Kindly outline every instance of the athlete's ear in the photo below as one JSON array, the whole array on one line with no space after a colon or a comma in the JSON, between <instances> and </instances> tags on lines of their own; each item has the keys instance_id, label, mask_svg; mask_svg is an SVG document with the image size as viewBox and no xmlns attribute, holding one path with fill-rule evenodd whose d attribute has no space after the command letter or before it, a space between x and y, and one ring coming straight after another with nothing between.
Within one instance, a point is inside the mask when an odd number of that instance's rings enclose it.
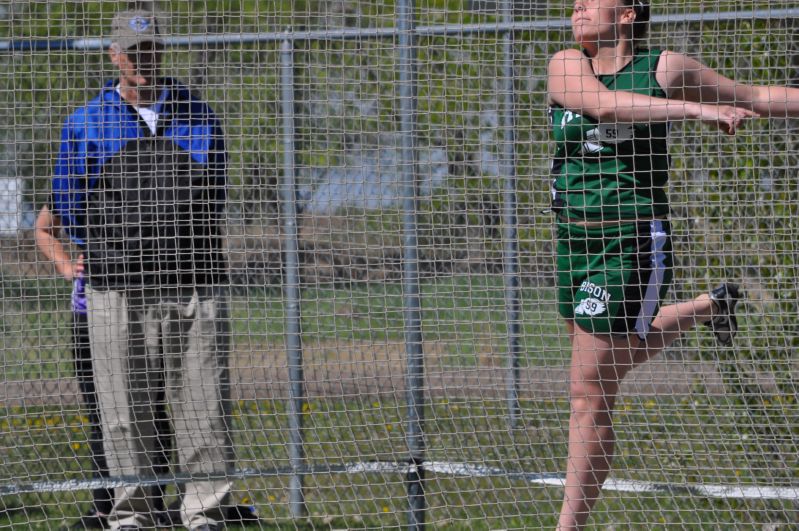
<instances>
[{"instance_id":1,"label":"athlete's ear","mask_svg":"<svg viewBox=\"0 0 799 531\"><path fill-rule=\"evenodd\" d=\"M619 19L619 23L630 28L629 35L634 34L632 29L634 25L636 17L635 11L633 7L626 7L622 12Z\"/></svg>"},{"instance_id":2,"label":"athlete's ear","mask_svg":"<svg viewBox=\"0 0 799 531\"><path fill-rule=\"evenodd\" d=\"M626 7L623 12L620 18L620 22L627 24L634 24L636 17L635 7Z\"/></svg>"}]
</instances>

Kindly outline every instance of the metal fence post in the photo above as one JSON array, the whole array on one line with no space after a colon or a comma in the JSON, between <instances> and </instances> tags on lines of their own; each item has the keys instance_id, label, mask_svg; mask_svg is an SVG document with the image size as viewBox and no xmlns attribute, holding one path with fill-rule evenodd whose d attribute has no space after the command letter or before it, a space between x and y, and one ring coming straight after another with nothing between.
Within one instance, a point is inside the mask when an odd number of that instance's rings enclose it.
<instances>
[{"instance_id":1,"label":"metal fence post","mask_svg":"<svg viewBox=\"0 0 799 531\"><path fill-rule=\"evenodd\" d=\"M502 133L501 170L503 185L503 273L505 288L505 300L507 331L507 355L508 359L507 396L510 428L514 428L518 425L521 413L518 396L521 346L520 293L518 231L516 184L515 127L515 95L513 57L514 45L514 34L510 31L503 32L500 113ZM508 25L512 22L512 6L510 0L503 0L501 4L502 21Z\"/></svg>"},{"instance_id":2,"label":"metal fence post","mask_svg":"<svg viewBox=\"0 0 799 531\"><path fill-rule=\"evenodd\" d=\"M285 320L285 336L287 351L289 378L289 455L292 472L289 489L291 515L295 518L307 517L303 488L303 477L305 465L305 456L303 444L303 411L306 401L301 330L301 304L296 197L294 127L294 48L292 40L284 39L281 45L281 90L283 149L283 173L279 192L281 209L283 258L284 262L283 292L286 303Z\"/></svg>"},{"instance_id":3,"label":"metal fence post","mask_svg":"<svg viewBox=\"0 0 799 531\"><path fill-rule=\"evenodd\" d=\"M397 6L399 82L398 91L399 95L403 203L403 296L405 343L407 362L406 384L407 390L407 422L406 437L409 453L409 468L407 476L407 491L409 500L408 529L415 530L424 529L426 503L424 490L425 474L423 464L425 456L424 425L425 396L424 391L424 358L422 340L421 311L418 258L417 218L418 212L418 176L416 136L416 104L417 62L416 39L414 33L415 17L413 0L398 0Z\"/></svg>"}]
</instances>

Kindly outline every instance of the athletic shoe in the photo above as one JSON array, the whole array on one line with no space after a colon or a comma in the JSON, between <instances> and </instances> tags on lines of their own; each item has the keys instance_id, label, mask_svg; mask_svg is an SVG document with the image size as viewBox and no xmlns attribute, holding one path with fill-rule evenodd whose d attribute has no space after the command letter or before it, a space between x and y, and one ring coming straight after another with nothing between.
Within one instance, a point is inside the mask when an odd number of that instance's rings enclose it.
<instances>
[{"instance_id":1,"label":"athletic shoe","mask_svg":"<svg viewBox=\"0 0 799 531\"><path fill-rule=\"evenodd\" d=\"M240 504L228 507L225 512L225 523L232 523L246 526L253 523L257 523L260 521L257 509L252 505L244 505Z\"/></svg>"},{"instance_id":2,"label":"athletic shoe","mask_svg":"<svg viewBox=\"0 0 799 531\"><path fill-rule=\"evenodd\" d=\"M736 306L743 295L739 290L739 286L735 284L722 284L710 292L709 295L715 306L714 317L705 325L713 330L714 335L719 343L725 346L730 346L738 330L737 319L735 313Z\"/></svg>"},{"instance_id":3,"label":"athletic shoe","mask_svg":"<svg viewBox=\"0 0 799 531\"><path fill-rule=\"evenodd\" d=\"M107 520L105 515L98 513L96 509L92 509L84 515L80 517L79 521L72 525L70 529L78 530L107 529Z\"/></svg>"},{"instance_id":4,"label":"athletic shoe","mask_svg":"<svg viewBox=\"0 0 799 531\"><path fill-rule=\"evenodd\" d=\"M258 512L255 506L240 504L239 505L227 506L223 512L225 523L247 526L260 523ZM181 500L176 500L169 506L167 510L159 513L157 517L158 526L164 528L182 527L182 523L180 510Z\"/></svg>"}]
</instances>

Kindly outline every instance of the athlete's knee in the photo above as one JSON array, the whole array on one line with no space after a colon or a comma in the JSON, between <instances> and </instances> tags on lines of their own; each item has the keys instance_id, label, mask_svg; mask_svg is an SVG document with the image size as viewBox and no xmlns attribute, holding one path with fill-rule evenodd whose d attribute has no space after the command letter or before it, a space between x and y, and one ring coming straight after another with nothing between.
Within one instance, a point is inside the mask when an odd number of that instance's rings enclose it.
<instances>
[{"instance_id":1,"label":"athlete's knee","mask_svg":"<svg viewBox=\"0 0 799 531\"><path fill-rule=\"evenodd\" d=\"M588 398L607 395L616 393L620 383L627 371L626 365L616 365L613 361L606 364L598 363L590 363L583 365L573 365L571 370L570 391L570 396L575 398L584 397Z\"/></svg>"},{"instance_id":2,"label":"athlete's knee","mask_svg":"<svg viewBox=\"0 0 799 531\"><path fill-rule=\"evenodd\" d=\"M576 381L571 383L570 388L570 405L572 413L591 413L607 411L612 407L612 403L615 393L607 393L602 385L597 382Z\"/></svg>"}]
</instances>

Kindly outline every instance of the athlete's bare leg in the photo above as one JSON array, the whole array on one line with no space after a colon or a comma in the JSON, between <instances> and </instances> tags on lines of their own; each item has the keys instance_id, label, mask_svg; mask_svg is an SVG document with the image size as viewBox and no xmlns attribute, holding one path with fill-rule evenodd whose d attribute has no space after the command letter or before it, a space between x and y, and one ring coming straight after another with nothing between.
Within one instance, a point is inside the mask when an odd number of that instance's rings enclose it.
<instances>
[{"instance_id":1,"label":"athlete's bare leg","mask_svg":"<svg viewBox=\"0 0 799 531\"><path fill-rule=\"evenodd\" d=\"M702 294L693 300L668 306L662 307L652 323L645 343L634 349L633 366L637 366L656 356L671 344L684 333L698 326L711 320L714 304L708 294Z\"/></svg>"},{"instance_id":2,"label":"athlete's bare leg","mask_svg":"<svg viewBox=\"0 0 799 531\"><path fill-rule=\"evenodd\" d=\"M563 531L582 529L588 520L589 513L598 498L602 486L610 470L615 446L615 435L612 424L612 414L621 381L633 367L655 356L682 334L699 324L710 320L713 304L708 295L704 294L691 301L663 307L654 320L645 344L636 337L618 337L607 335L596 335L581 328L569 320L567 326L572 342L572 361L570 373L570 398L571 412L569 428L568 458L564 497L557 530Z\"/></svg>"}]
</instances>

